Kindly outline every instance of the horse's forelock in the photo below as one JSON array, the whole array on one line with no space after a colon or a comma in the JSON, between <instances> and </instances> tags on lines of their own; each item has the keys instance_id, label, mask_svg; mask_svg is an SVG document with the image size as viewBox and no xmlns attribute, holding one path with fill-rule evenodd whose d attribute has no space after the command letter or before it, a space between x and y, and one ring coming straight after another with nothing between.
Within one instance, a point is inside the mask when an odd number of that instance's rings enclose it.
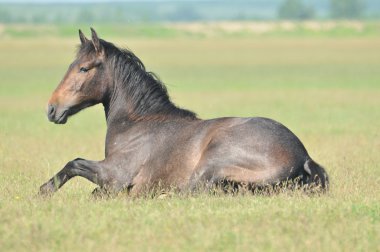
<instances>
[{"instance_id":1,"label":"horse's forelock","mask_svg":"<svg viewBox=\"0 0 380 252\"><path fill-rule=\"evenodd\" d=\"M77 48L77 58L79 58L85 56L91 55L95 53L95 49L94 46L90 40L82 44L79 44Z\"/></svg>"}]
</instances>

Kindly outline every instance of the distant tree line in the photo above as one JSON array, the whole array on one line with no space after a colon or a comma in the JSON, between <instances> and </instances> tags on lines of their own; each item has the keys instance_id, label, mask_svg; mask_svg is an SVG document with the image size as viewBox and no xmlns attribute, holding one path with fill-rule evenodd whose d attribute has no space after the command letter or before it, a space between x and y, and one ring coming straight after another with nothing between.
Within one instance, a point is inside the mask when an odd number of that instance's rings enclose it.
<instances>
[{"instance_id":1,"label":"distant tree line","mask_svg":"<svg viewBox=\"0 0 380 252\"><path fill-rule=\"evenodd\" d=\"M353 19L361 18L363 14L364 8L365 10L365 5L363 0L331 0L330 3L331 13L331 17L340 19L341 18L349 18L347 19L355 18Z\"/></svg>"},{"instance_id":2,"label":"distant tree line","mask_svg":"<svg viewBox=\"0 0 380 252\"><path fill-rule=\"evenodd\" d=\"M380 0L252 0L248 0L178 1L169 0L163 1L148 1L136 1L105 3L72 3L34 3L19 3L15 4L9 3L0 3L0 23L56 23L60 24L83 23L123 23L150 22L172 22L235 20L266 20L285 19L298 20L328 18L341 19L345 18L349 19L366 18L380 18Z\"/></svg>"},{"instance_id":3,"label":"distant tree line","mask_svg":"<svg viewBox=\"0 0 380 252\"><path fill-rule=\"evenodd\" d=\"M357 19L361 18L365 9L365 5L363 0L329 0L329 7L330 17L334 19ZM280 7L278 11L278 17L281 19L298 20L315 19L315 10L312 5L307 4L305 1L299 0L284 0Z\"/></svg>"}]
</instances>

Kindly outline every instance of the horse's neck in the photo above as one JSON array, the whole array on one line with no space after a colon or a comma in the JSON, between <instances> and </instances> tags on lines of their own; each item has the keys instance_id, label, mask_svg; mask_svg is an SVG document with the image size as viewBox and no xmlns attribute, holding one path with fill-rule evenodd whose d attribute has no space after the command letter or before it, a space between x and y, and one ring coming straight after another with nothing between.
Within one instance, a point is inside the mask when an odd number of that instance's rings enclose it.
<instances>
[{"instance_id":1,"label":"horse's neck","mask_svg":"<svg viewBox=\"0 0 380 252\"><path fill-rule=\"evenodd\" d=\"M197 119L196 115L190 111L178 108L171 102L165 89L160 82L159 82L144 70L138 68L134 74L125 77L121 75L114 78L113 86L109 89L107 97L103 103L105 108L106 118L108 126L119 123L125 124L129 122L148 120L156 119L161 120L181 119L190 120Z\"/></svg>"},{"instance_id":2,"label":"horse's neck","mask_svg":"<svg viewBox=\"0 0 380 252\"><path fill-rule=\"evenodd\" d=\"M107 124L109 126L114 123L122 119L127 120L130 112L128 111L128 107L127 98L118 87L115 87L114 89L109 92L109 96L107 96L104 102L103 102Z\"/></svg>"},{"instance_id":3,"label":"horse's neck","mask_svg":"<svg viewBox=\"0 0 380 252\"><path fill-rule=\"evenodd\" d=\"M121 85L129 85L125 84L116 83L113 90L109 91L110 95L103 103L105 110L107 125L113 124L121 122L133 122L134 120L141 119L145 117L152 117L156 115L161 115L165 113L165 109L169 106L175 108L175 105L171 103L167 97L158 95L152 95L147 99L148 94L144 93L144 89L138 90L132 90ZM140 83L141 86L149 84L147 83Z\"/></svg>"}]
</instances>

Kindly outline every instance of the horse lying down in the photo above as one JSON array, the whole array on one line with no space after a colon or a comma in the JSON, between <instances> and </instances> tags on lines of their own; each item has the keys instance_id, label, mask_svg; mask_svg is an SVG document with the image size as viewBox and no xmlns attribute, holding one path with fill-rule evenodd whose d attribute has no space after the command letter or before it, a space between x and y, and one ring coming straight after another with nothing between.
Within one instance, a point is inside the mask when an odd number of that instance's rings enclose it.
<instances>
[{"instance_id":1,"label":"horse lying down","mask_svg":"<svg viewBox=\"0 0 380 252\"><path fill-rule=\"evenodd\" d=\"M49 194L55 192L69 180L76 176L81 176L95 183L103 190L116 193L125 190L132 194L138 195L147 188L152 188L158 184L183 190L195 190L201 186L210 187L230 182L234 184L250 185L253 189L268 185L275 185L285 181L292 181L301 186L315 186L324 192L328 187L328 177L324 169L311 159L302 143L288 128L273 120L259 117L245 118L230 117L202 120L189 110L181 109L171 102L165 87L154 75L146 71L142 62L131 51L121 49L109 42L100 39L92 28L92 40L87 39L79 30L81 44L76 58L69 67L67 72L49 100L47 110L48 120L58 124L65 124L68 118L83 109L99 103L103 103L107 125L105 150L105 159L100 161L92 161L79 158L69 162L52 178L39 188L42 194Z\"/></svg>"}]
</instances>

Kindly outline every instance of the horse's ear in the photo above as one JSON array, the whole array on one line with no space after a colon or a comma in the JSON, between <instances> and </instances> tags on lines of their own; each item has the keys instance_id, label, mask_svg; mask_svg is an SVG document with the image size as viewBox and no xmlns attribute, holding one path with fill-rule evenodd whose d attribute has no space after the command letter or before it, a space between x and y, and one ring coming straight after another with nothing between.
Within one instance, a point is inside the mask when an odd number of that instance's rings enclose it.
<instances>
[{"instance_id":1,"label":"horse's ear","mask_svg":"<svg viewBox=\"0 0 380 252\"><path fill-rule=\"evenodd\" d=\"M81 44L85 44L88 40L80 29L79 30L79 36L81 43Z\"/></svg>"},{"instance_id":2,"label":"horse's ear","mask_svg":"<svg viewBox=\"0 0 380 252\"><path fill-rule=\"evenodd\" d=\"M92 33L92 42L95 48L95 51L99 54L101 54L103 49L100 43L98 36L96 32L93 28L90 28Z\"/></svg>"}]
</instances>

